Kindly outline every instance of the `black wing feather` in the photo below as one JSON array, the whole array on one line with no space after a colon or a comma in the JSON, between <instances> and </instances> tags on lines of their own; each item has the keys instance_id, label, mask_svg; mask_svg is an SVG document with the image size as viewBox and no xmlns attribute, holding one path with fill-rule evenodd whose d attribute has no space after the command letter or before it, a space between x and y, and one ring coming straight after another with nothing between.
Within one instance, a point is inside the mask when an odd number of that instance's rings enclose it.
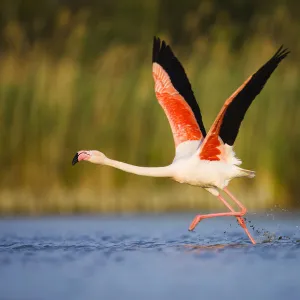
<instances>
[{"instance_id":1,"label":"black wing feather","mask_svg":"<svg viewBox=\"0 0 300 300\"><path fill-rule=\"evenodd\" d=\"M233 145L238 134L239 129L247 110L255 98L261 91L269 78L274 71L282 60L290 53L287 49L283 49L283 46L281 46L272 58L259 69L251 78L244 88L240 91L229 105L224 116L219 135L223 141L225 143L232 146Z\"/></svg>"},{"instance_id":2,"label":"black wing feather","mask_svg":"<svg viewBox=\"0 0 300 300\"><path fill-rule=\"evenodd\" d=\"M179 61L173 53L170 46L166 45L165 41L162 41L158 38L154 37L153 46L153 52L152 61L157 63L167 72L174 87L182 96L191 108L194 114L202 134L205 138L206 133L202 118L201 112L192 90L192 88L184 69Z\"/></svg>"}]
</instances>

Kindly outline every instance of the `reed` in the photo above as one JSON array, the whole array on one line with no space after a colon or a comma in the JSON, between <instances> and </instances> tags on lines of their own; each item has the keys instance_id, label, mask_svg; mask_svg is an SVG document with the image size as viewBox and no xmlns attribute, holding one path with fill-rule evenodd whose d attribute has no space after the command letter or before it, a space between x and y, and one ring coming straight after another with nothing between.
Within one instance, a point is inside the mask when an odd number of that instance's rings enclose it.
<instances>
[{"instance_id":1,"label":"reed","mask_svg":"<svg viewBox=\"0 0 300 300\"><path fill-rule=\"evenodd\" d=\"M85 24L79 24L70 35L65 52L58 58L54 58L46 50L42 43L36 43L25 53L16 48L2 53L0 57L0 164L0 214L27 213L32 214L51 213L105 212L128 211L172 211L219 207L218 203L207 193L198 188L185 186L163 179L142 178L105 167L83 164L72 168L71 160L76 151L82 149L98 149L115 159L138 165L151 166L166 165L172 161L174 153L172 135L166 118L155 98L151 68L151 35L147 45L116 44L106 48L90 63L83 63L79 54L83 47L87 29ZM232 184L232 189L250 209L265 209L278 205L284 207L297 205L299 197L297 177L299 173L300 157L300 74L296 55L291 55L279 67L251 107L241 128L235 147L237 154L242 160L245 168L256 170L257 174L255 180L237 179ZM226 99L249 75L257 70L277 49L279 44L260 34L251 38L239 51L232 51L230 39L218 37L210 41L200 36L196 38L194 44L174 49L184 65L201 108L207 130ZM22 43L21 29L14 23L15 28L11 33L11 38L17 46ZM299 43L291 49L299 53Z\"/></svg>"}]
</instances>

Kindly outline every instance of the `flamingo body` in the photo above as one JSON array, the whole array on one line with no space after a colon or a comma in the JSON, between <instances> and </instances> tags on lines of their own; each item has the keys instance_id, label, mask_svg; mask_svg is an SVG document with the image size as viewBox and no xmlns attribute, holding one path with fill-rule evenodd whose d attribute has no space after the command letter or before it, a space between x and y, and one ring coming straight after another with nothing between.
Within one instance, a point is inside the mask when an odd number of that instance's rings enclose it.
<instances>
[{"instance_id":1,"label":"flamingo body","mask_svg":"<svg viewBox=\"0 0 300 300\"><path fill-rule=\"evenodd\" d=\"M240 168L236 165L229 162L204 160L200 160L196 152L192 156L183 158L177 160L172 163L173 169L174 174L172 178L176 181L182 183L186 183L192 185L199 186L203 188L213 188L224 189L228 185L230 180L237 177L254 177L254 172L246 170ZM217 189L213 189L213 194L218 195L219 193Z\"/></svg>"},{"instance_id":2,"label":"flamingo body","mask_svg":"<svg viewBox=\"0 0 300 300\"><path fill-rule=\"evenodd\" d=\"M246 80L225 102L213 124L207 134L203 123L201 112L194 95L191 85L181 64L169 46L158 38L153 38L152 71L154 82L154 88L157 99L164 111L171 127L175 146L175 156L173 161L170 165L163 167L142 167L132 165L107 158L103 153L95 150L88 151L84 150L77 152L72 162L73 165L80 161L87 161L98 164L107 165L128 172L143 176L162 177L167 177L179 182L202 187L223 202L230 212L202 215L197 215L188 229L193 230L202 219L224 216L235 216L253 244L256 242L248 231L243 217L247 211L240 201L226 188L232 179L239 177L253 178L256 172L240 168L241 160L236 157L233 150L233 146L246 113L252 102L261 91L271 75L283 59L288 55L289 51L281 47L260 69ZM236 212L219 193L221 189L239 206L240 210Z\"/></svg>"}]
</instances>

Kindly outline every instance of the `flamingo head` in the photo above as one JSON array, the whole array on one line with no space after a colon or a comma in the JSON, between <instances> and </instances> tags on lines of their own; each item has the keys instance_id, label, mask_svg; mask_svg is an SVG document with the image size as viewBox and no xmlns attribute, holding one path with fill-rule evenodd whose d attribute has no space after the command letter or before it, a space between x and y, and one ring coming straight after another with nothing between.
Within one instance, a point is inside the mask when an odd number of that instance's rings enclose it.
<instances>
[{"instance_id":1,"label":"flamingo head","mask_svg":"<svg viewBox=\"0 0 300 300\"><path fill-rule=\"evenodd\" d=\"M82 161L88 161L92 163L101 164L103 163L106 157L104 154L99 151L95 150L81 150L76 153L72 161L72 165L74 165L79 162Z\"/></svg>"}]
</instances>

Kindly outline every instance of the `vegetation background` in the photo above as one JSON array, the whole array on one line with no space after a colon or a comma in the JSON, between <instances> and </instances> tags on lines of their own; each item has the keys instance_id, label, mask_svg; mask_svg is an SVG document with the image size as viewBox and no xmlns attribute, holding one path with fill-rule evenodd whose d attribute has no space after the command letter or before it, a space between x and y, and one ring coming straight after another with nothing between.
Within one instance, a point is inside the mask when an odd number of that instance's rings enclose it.
<instances>
[{"instance_id":1,"label":"vegetation background","mask_svg":"<svg viewBox=\"0 0 300 300\"><path fill-rule=\"evenodd\" d=\"M154 96L151 61L152 37L156 35L166 39L184 65L201 108L206 128L210 126L226 98L251 74L270 58L282 43L293 51L276 71L247 114L234 147L245 168L256 170L256 179L238 179L232 182L231 189L251 210L290 209L299 207L300 125L300 2L293 0L280 1L192 0L184 1L156 0L125 0L121 1L101 0L1 0L0 6L0 214L26 214L158 211L182 211L222 207L213 197L199 188L179 184L166 179L143 178L106 167L84 164L71 167L71 161L76 151L82 149L99 149L112 158L137 165L160 166L171 162L175 152L169 123Z\"/></svg>"}]
</instances>

